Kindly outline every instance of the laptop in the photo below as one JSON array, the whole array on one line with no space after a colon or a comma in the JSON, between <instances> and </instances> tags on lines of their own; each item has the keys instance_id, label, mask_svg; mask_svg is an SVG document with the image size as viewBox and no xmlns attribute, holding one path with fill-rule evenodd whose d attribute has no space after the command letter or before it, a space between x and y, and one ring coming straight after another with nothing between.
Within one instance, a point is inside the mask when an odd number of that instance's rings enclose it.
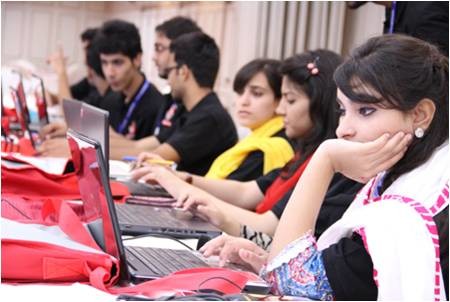
<instances>
[{"instance_id":1,"label":"laptop","mask_svg":"<svg viewBox=\"0 0 450 302\"><path fill-rule=\"evenodd\" d=\"M44 84L42 79L38 76L32 73L31 76L23 79L23 83L26 96L27 105L29 110L30 124L29 126L32 131L37 132L44 126L49 123L49 119L47 109L47 105Z\"/></svg>"},{"instance_id":2,"label":"laptop","mask_svg":"<svg viewBox=\"0 0 450 302\"><path fill-rule=\"evenodd\" d=\"M78 100L70 99L63 99L63 111L68 128L72 129L94 139L99 142L104 152L104 157L106 162L110 163L109 158L109 113L106 111ZM137 183L129 180L119 181L127 186L128 190L134 195L146 196L171 197L164 188L158 185L153 185L141 183ZM110 172L114 173L115 169L110 170L110 165L107 165L109 172L109 177L113 177Z\"/></svg>"},{"instance_id":3,"label":"laptop","mask_svg":"<svg viewBox=\"0 0 450 302\"><path fill-rule=\"evenodd\" d=\"M12 69L2 69L2 116L8 117L10 130L19 137L23 137L29 117L27 110L25 93L24 92L22 81L22 76L19 72Z\"/></svg>"},{"instance_id":4,"label":"laptop","mask_svg":"<svg viewBox=\"0 0 450 302\"><path fill-rule=\"evenodd\" d=\"M9 88L9 93L11 93L13 104L14 102L16 116L17 118L17 123L11 123L10 126L12 133L16 134L18 138L23 137L29 138L34 149L41 143L38 133L31 131L30 126L30 118L25 95L21 74L13 70L11 74L16 76L15 82L17 81L15 89L12 85Z\"/></svg>"},{"instance_id":5,"label":"laptop","mask_svg":"<svg viewBox=\"0 0 450 302\"><path fill-rule=\"evenodd\" d=\"M85 135L93 138L101 144L101 148L104 152L103 156L107 161L109 157L109 112L77 100L65 99L63 101L63 110L68 128L84 134Z\"/></svg>"},{"instance_id":6,"label":"laptop","mask_svg":"<svg viewBox=\"0 0 450 302\"><path fill-rule=\"evenodd\" d=\"M83 201L84 213L88 222L87 226L97 243L104 251L120 260L120 279L138 282L162 277L181 269L210 266L192 251L184 250L175 250L156 248L148 248L124 246L122 240L115 207L110 188L102 152L99 143L70 129L67 134L72 157L79 181L79 188Z\"/></svg>"},{"instance_id":7,"label":"laptop","mask_svg":"<svg viewBox=\"0 0 450 302\"><path fill-rule=\"evenodd\" d=\"M120 228L123 234L128 235L155 234L162 234L179 238L203 238L201 237L213 238L222 234L221 230L210 223L198 217L192 216L189 212L185 212L171 207L158 207L153 205L133 204L124 203L126 204L116 204L115 207L119 222ZM104 157L97 157L95 162L100 162L104 161ZM84 138L91 137L87 134L81 132ZM95 148L95 143L90 147ZM93 143L97 140L91 139Z\"/></svg>"}]
</instances>

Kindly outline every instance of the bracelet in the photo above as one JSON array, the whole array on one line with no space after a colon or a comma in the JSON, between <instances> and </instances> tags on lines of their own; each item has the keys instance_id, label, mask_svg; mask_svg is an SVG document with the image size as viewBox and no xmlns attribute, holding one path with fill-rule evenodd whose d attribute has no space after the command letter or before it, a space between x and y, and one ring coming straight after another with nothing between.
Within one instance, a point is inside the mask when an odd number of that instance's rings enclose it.
<instances>
[{"instance_id":1,"label":"bracelet","mask_svg":"<svg viewBox=\"0 0 450 302\"><path fill-rule=\"evenodd\" d=\"M190 173L184 172L186 173L186 177L185 182L189 183L187 184L192 184L193 182L193 177Z\"/></svg>"}]
</instances>

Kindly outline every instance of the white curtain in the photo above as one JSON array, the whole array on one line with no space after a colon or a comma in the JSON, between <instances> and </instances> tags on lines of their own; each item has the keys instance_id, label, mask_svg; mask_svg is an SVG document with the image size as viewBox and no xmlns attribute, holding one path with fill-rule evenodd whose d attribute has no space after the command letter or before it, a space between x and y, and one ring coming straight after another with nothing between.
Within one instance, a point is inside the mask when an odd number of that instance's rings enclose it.
<instances>
[{"instance_id":1,"label":"white curtain","mask_svg":"<svg viewBox=\"0 0 450 302\"><path fill-rule=\"evenodd\" d=\"M342 45L345 16L345 2L280 2L265 2L261 3L260 15L261 21L260 41L257 53L261 56L283 59L306 50L321 48L325 48L340 53L342 49Z\"/></svg>"}]
</instances>

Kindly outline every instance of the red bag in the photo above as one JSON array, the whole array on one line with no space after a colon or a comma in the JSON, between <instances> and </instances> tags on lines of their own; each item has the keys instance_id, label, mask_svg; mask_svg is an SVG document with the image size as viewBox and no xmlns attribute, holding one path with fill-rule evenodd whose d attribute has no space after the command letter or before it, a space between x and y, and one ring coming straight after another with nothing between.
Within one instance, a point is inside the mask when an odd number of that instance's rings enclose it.
<instances>
[{"instance_id":1,"label":"red bag","mask_svg":"<svg viewBox=\"0 0 450 302\"><path fill-rule=\"evenodd\" d=\"M198 293L199 290L211 289L225 294L236 294L240 293L248 281L254 281L261 280L257 275L248 272L236 271L224 268L204 267L206 268L196 268L179 271L166 277L142 283L132 287L117 288L103 289L115 294L130 294L141 295L156 299L159 297L170 295L181 296L187 296Z\"/></svg>"},{"instance_id":2,"label":"red bag","mask_svg":"<svg viewBox=\"0 0 450 302\"><path fill-rule=\"evenodd\" d=\"M53 214L57 216L58 225L48 225L24 223L2 218L2 238L1 242L2 252L1 258L2 264L2 281L24 282L51 281L81 281L102 280L107 286L115 283L118 277L119 269L118 260L102 251L82 224L78 217L64 201L52 208L54 212L49 211L47 215Z\"/></svg>"},{"instance_id":3,"label":"red bag","mask_svg":"<svg viewBox=\"0 0 450 302\"><path fill-rule=\"evenodd\" d=\"M45 197L50 196L57 199L80 199L81 197L78 187L78 180L75 172L63 174L52 174L28 164L27 166L16 168L8 167L2 165L1 177L2 183L2 193L16 194L25 197ZM124 185L111 180L111 187L112 193L115 198L122 199L126 196L130 195L128 188ZM11 157L4 157L2 158L11 159ZM20 161L16 159L14 161Z\"/></svg>"},{"instance_id":4,"label":"red bag","mask_svg":"<svg viewBox=\"0 0 450 302\"><path fill-rule=\"evenodd\" d=\"M46 210L42 212L41 220L45 222L49 216L56 215L57 224L52 221L45 224L34 224L40 219L29 219L24 223L2 218L2 282L88 282L93 286L101 290L114 294L138 294L156 298L167 294L182 296L192 294L201 289L212 289L227 294L239 293L249 280L258 280L257 276L251 273L234 271L222 268L199 268L180 271L163 278L127 287L112 287L118 281L119 271L118 260L102 251L94 241L70 206L65 202L58 203L52 200L47 200Z\"/></svg>"},{"instance_id":5,"label":"red bag","mask_svg":"<svg viewBox=\"0 0 450 302\"><path fill-rule=\"evenodd\" d=\"M2 139L1 150L3 152L15 152L28 156L33 156L37 153L30 139L28 138L23 137L16 140L9 138L8 139L4 138Z\"/></svg>"}]
</instances>

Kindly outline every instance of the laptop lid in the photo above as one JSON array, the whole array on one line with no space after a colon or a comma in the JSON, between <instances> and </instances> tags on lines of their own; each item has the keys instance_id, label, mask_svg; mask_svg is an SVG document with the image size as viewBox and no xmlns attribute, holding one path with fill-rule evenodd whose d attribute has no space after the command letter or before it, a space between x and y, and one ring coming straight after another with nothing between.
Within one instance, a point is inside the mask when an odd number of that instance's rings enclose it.
<instances>
[{"instance_id":1,"label":"laptop lid","mask_svg":"<svg viewBox=\"0 0 450 302\"><path fill-rule=\"evenodd\" d=\"M26 95L27 105L29 110L30 118L30 129L33 131L38 131L45 125L49 123L49 119L47 109L47 105L44 84L42 79L38 75L32 74L29 76L24 78L23 81L24 88Z\"/></svg>"},{"instance_id":2,"label":"laptop lid","mask_svg":"<svg viewBox=\"0 0 450 302\"><path fill-rule=\"evenodd\" d=\"M120 265L120 280L124 281L130 279L125 253L120 231L108 178L106 174L106 167L100 145L99 143L69 128L67 134L68 140L74 166L78 176L80 192L83 202L84 213L87 218L89 229L97 243L105 252L119 259Z\"/></svg>"},{"instance_id":3,"label":"laptop lid","mask_svg":"<svg viewBox=\"0 0 450 302\"><path fill-rule=\"evenodd\" d=\"M2 116L8 117L9 121L9 126L11 130L22 131L26 130L24 124L27 120L26 112L22 115L22 111L18 111L22 108L26 109L25 97L23 92L22 81L22 77L20 73L12 69L4 68L6 69L2 69ZM21 102L21 106L19 107L19 102Z\"/></svg>"},{"instance_id":4,"label":"laptop lid","mask_svg":"<svg viewBox=\"0 0 450 302\"><path fill-rule=\"evenodd\" d=\"M109 112L77 100L65 99L63 101L63 110L68 128L76 131L99 142L103 151L104 158L108 163L109 155ZM109 171L109 166L107 165L108 169Z\"/></svg>"},{"instance_id":5,"label":"laptop lid","mask_svg":"<svg viewBox=\"0 0 450 302\"><path fill-rule=\"evenodd\" d=\"M68 127L69 128L79 132L81 129L81 124L80 113L82 105L82 102L77 100L67 99L63 99L62 108L63 106L63 111L66 123Z\"/></svg>"},{"instance_id":6,"label":"laptop lid","mask_svg":"<svg viewBox=\"0 0 450 302\"><path fill-rule=\"evenodd\" d=\"M29 138L34 149L38 145L39 141L37 133L33 134L30 129L30 118L26 100L26 98L22 80L22 76L19 72L12 70L9 75L7 80L7 84L10 96L15 108L15 113L17 118L17 122L15 125L14 123L10 124L11 130L19 137L24 137Z\"/></svg>"},{"instance_id":7,"label":"laptop lid","mask_svg":"<svg viewBox=\"0 0 450 302\"><path fill-rule=\"evenodd\" d=\"M86 136L91 138L100 143L101 150L103 150L103 154L105 162L109 164L109 112L83 102L81 109L80 115L81 125L80 133ZM106 167L109 172L109 165L107 164ZM109 173L107 174L109 177Z\"/></svg>"}]
</instances>

